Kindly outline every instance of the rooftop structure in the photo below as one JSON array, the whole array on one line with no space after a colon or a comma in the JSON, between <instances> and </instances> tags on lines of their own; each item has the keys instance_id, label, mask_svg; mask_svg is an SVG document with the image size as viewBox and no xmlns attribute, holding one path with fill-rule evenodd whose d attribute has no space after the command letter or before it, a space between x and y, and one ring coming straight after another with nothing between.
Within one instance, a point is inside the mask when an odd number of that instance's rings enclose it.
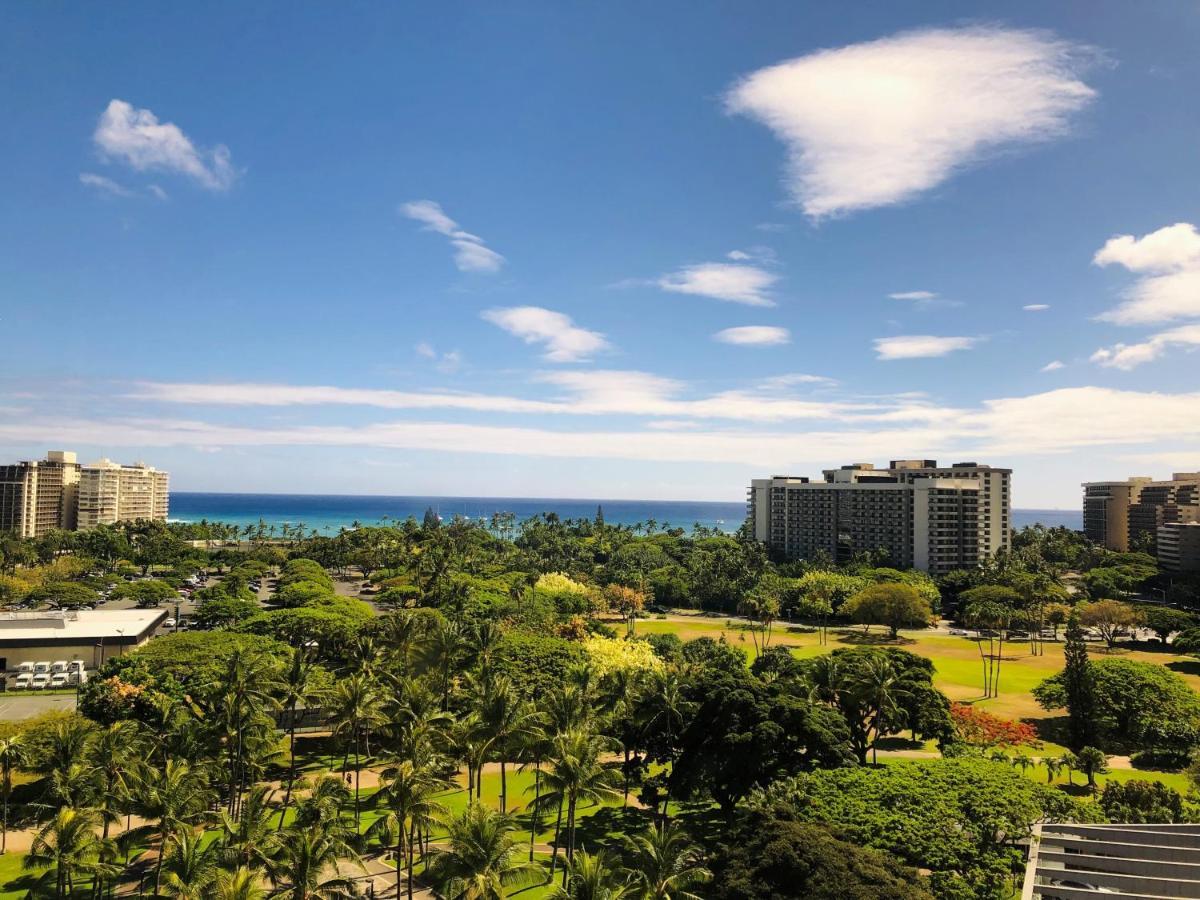
<instances>
[{"instance_id":1,"label":"rooftop structure","mask_svg":"<svg viewBox=\"0 0 1200 900\"><path fill-rule=\"evenodd\" d=\"M1146 900L1168 898L1200 898L1200 824L1046 824L1035 826L1021 900Z\"/></svg>"},{"instance_id":2,"label":"rooftop structure","mask_svg":"<svg viewBox=\"0 0 1200 900\"><path fill-rule=\"evenodd\" d=\"M127 610L36 611L0 613L0 671L13 668L23 662L64 659L81 659L89 669L99 666L106 658L126 652L148 641L157 626L169 616L166 609L134 609Z\"/></svg>"}]
</instances>

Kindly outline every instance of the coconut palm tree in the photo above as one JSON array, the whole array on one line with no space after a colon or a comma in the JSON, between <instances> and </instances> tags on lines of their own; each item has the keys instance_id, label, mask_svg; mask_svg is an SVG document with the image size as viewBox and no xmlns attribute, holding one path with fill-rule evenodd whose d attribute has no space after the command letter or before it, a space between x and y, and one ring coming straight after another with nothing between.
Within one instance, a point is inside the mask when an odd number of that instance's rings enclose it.
<instances>
[{"instance_id":1,"label":"coconut palm tree","mask_svg":"<svg viewBox=\"0 0 1200 900\"><path fill-rule=\"evenodd\" d=\"M221 828L223 833L222 842L226 863L234 867L254 867L263 865L277 847L277 831L272 821L275 814L271 801L275 793L263 784L251 787L235 819L225 810L220 811Z\"/></svg>"},{"instance_id":2,"label":"coconut palm tree","mask_svg":"<svg viewBox=\"0 0 1200 900\"><path fill-rule=\"evenodd\" d=\"M319 699L318 693L312 689L311 678L315 663L306 647L299 647L294 650L289 667L283 679L279 702L287 715L289 743L289 752L288 777L280 813L278 827L282 829L291 798L296 776L296 716L298 708L312 700Z\"/></svg>"},{"instance_id":3,"label":"coconut palm tree","mask_svg":"<svg viewBox=\"0 0 1200 900\"><path fill-rule=\"evenodd\" d=\"M261 878L258 872L243 867L230 872L220 872L206 895L206 900L264 900L266 893L262 886Z\"/></svg>"},{"instance_id":4,"label":"coconut palm tree","mask_svg":"<svg viewBox=\"0 0 1200 900\"><path fill-rule=\"evenodd\" d=\"M444 817L446 806L436 800L436 795L450 787L450 783L418 768L409 760L403 760L397 765L384 771L382 775L383 786L377 795L385 805L386 813L374 822L367 832L368 836L377 836L385 846L391 843L395 857L397 882L399 886L402 865L406 867L408 893L411 900L413 893L413 871L416 855L417 835L424 832L435 822Z\"/></svg>"},{"instance_id":5,"label":"coconut palm tree","mask_svg":"<svg viewBox=\"0 0 1200 900\"><path fill-rule=\"evenodd\" d=\"M703 900L703 896L692 891L712 878L711 873L703 864L699 850L690 843L682 829L674 823L664 823L659 827L650 829L645 833L625 840L632 861L631 868L638 895L645 900Z\"/></svg>"},{"instance_id":6,"label":"coconut palm tree","mask_svg":"<svg viewBox=\"0 0 1200 900\"><path fill-rule=\"evenodd\" d=\"M448 822L447 848L437 850L429 872L439 896L445 900L500 900L509 896L511 886L527 879L541 867L523 860L523 848L513 836L518 827L512 816L487 809L481 804L470 804L462 814Z\"/></svg>"},{"instance_id":7,"label":"coconut palm tree","mask_svg":"<svg viewBox=\"0 0 1200 900\"><path fill-rule=\"evenodd\" d=\"M267 871L275 887L271 895L296 900L339 900L356 896L353 881L338 873L338 861L345 859L358 863L358 856L345 839L336 831L317 827L289 827L281 832L278 850Z\"/></svg>"},{"instance_id":8,"label":"coconut palm tree","mask_svg":"<svg viewBox=\"0 0 1200 900\"><path fill-rule=\"evenodd\" d=\"M103 860L112 855L99 835L100 815L95 810L64 807L42 828L34 838L22 865L27 870L42 868L48 869L39 881L45 884L54 883L54 897L61 898L73 893L76 878L84 876L99 877L116 875L120 868Z\"/></svg>"},{"instance_id":9,"label":"coconut palm tree","mask_svg":"<svg viewBox=\"0 0 1200 900\"><path fill-rule=\"evenodd\" d=\"M206 900L210 896L209 889L215 881L220 871L220 846L215 843L205 844L201 833L191 828L184 828L171 837L163 866L163 892L176 900Z\"/></svg>"},{"instance_id":10,"label":"coconut palm tree","mask_svg":"<svg viewBox=\"0 0 1200 900\"><path fill-rule=\"evenodd\" d=\"M533 710L527 718L525 727L516 739L515 757L520 761L519 770L525 772L531 765L534 769L535 777L532 787L534 797L529 806L530 826L529 861L533 861L536 834L541 830L543 804L541 798L542 765L551 750L551 738L545 727L546 715L539 710Z\"/></svg>"},{"instance_id":11,"label":"coconut palm tree","mask_svg":"<svg viewBox=\"0 0 1200 900\"><path fill-rule=\"evenodd\" d=\"M203 772L193 769L187 762L170 760L162 770L148 768L138 784L137 803L143 816L154 823L150 828L157 833L160 850L155 868L154 894L159 893L165 851L171 838L184 829L202 820L207 812L211 795L207 778Z\"/></svg>"},{"instance_id":12,"label":"coconut palm tree","mask_svg":"<svg viewBox=\"0 0 1200 900\"><path fill-rule=\"evenodd\" d=\"M341 778L325 774L317 779L307 796L297 804L295 827L318 827L328 830L346 829L341 825L341 811L349 799L351 793Z\"/></svg>"},{"instance_id":13,"label":"coconut palm tree","mask_svg":"<svg viewBox=\"0 0 1200 900\"><path fill-rule=\"evenodd\" d=\"M869 737L873 764L877 764L877 746L879 739L897 724L902 713L902 701L912 693L905 686L897 669L890 659L882 655L871 655L865 659L859 670L852 675L850 688L856 700L856 705L863 713L862 725L864 739Z\"/></svg>"},{"instance_id":14,"label":"coconut palm tree","mask_svg":"<svg viewBox=\"0 0 1200 900\"><path fill-rule=\"evenodd\" d=\"M1062 762L1059 758L1053 757L1046 757L1041 760L1047 770L1047 784L1053 783L1053 782L1063 768Z\"/></svg>"},{"instance_id":15,"label":"coconut palm tree","mask_svg":"<svg viewBox=\"0 0 1200 900\"><path fill-rule=\"evenodd\" d=\"M341 680L331 695L330 718L334 737L343 740L346 750L346 759L353 751L355 772L354 785L355 809L355 822L357 827L361 818L360 789L361 759L364 748L369 756L369 735L385 724L382 700L377 683L364 675L357 674Z\"/></svg>"},{"instance_id":16,"label":"coconut palm tree","mask_svg":"<svg viewBox=\"0 0 1200 900\"><path fill-rule=\"evenodd\" d=\"M526 729L529 713L528 707L507 678L493 678L485 685L477 706L479 730L486 740L487 751L484 756L499 760L501 777L500 812L507 812L507 763L518 743L519 735Z\"/></svg>"},{"instance_id":17,"label":"coconut palm tree","mask_svg":"<svg viewBox=\"0 0 1200 900\"><path fill-rule=\"evenodd\" d=\"M632 889L628 882L626 873L610 864L603 850L593 855L581 850L568 867L566 885L555 887L549 896L555 900L621 900L632 897Z\"/></svg>"},{"instance_id":18,"label":"coconut palm tree","mask_svg":"<svg viewBox=\"0 0 1200 900\"><path fill-rule=\"evenodd\" d=\"M26 746L23 734L17 733L0 738L0 777L2 777L3 805L3 818L0 830L0 854L6 852L10 800L12 791L12 770L24 762L26 751Z\"/></svg>"},{"instance_id":19,"label":"coconut palm tree","mask_svg":"<svg viewBox=\"0 0 1200 900\"><path fill-rule=\"evenodd\" d=\"M564 811L566 815L566 855L568 863L573 858L576 817L580 803L596 803L620 795L619 773L603 764L601 758L604 753L618 749L619 745L613 740L590 731L577 729L558 736L553 740L548 769L544 776L545 790L540 800L548 808L558 807L555 834L555 846L549 875L552 880L557 857Z\"/></svg>"}]
</instances>

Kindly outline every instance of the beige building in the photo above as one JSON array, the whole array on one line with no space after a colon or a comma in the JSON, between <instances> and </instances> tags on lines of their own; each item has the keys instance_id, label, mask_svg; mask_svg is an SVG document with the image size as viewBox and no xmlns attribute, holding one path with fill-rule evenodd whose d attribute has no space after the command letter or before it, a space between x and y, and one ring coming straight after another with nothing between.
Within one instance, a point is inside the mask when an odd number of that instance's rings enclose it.
<instances>
[{"instance_id":1,"label":"beige building","mask_svg":"<svg viewBox=\"0 0 1200 900\"><path fill-rule=\"evenodd\" d=\"M99 462L81 467L78 491L78 528L82 530L105 524L142 519L163 521L167 518L169 503L169 474L139 462L133 465L124 465L102 458Z\"/></svg>"},{"instance_id":2,"label":"beige building","mask_svg":"<svg viewBox=\"0 0 1200 900\"><path fill-rule=\"evenodd\" d=\"M1134 477L1118 482L1093 482L1083 484L1083 514L1085 534L1092 540L1111 550L1123 552L1147 540L1153 549L1160 526L1176 522L1196 521L1200 514L1200 472L1174 473L1170 481L1156 481L1149 477Z\"/></svg>"},{"instance_id":3,"label":"beige building","mask_svg":"<svg viewBox=\"0 0 1200 900\"><path fill-rule=\"evenodd\" d=\"M76 459L76 453L65 451L49 451L44 460L23 462L0 466L0 531L15 531L20 537L37 538L54 529L76 529L77 491L81 468Z\"/></svg>"},{"instance_id":4,"label":"beige building","mask_svg":"<svg viewBox=\"0 0 1200 900\"><path fill-rule=\"evenodd\" d=\"M123 654L144 644L152 637L156 628L170 615L166 609L128 610L33 611L0 613L0 672L14 670L23 663L82 660L86 669L97 669L106 659Z\"/></svg>"},{"instance_id":5,"label":"beige building","mask_svg":"<svg viewBox=\"0 0 1200 900\"><path fill-rule=\"evenodd\" d=\"M754 480L750 486L748 510L756 538L788 558L803 559L825 554L837 562L848 562L856 553L886 550L895 566L912 567L934 574L973 567L1010 544L1010 471L967 462L941 468L934 460L893 460L885 470L863 463L824 471L821 483L800 477L778 477Z\"/></svg>"},{"instance_id":6,"label":"beige building","mask_svg":"<svg viewBox=\"0 0 1200 900\"><path fill-rule=\"evenodd\" d=\"M1171 573L1183 573L1200 572L1200 522L1195 517L1191 521L1172 522L1159 526L1157 533L1157 559L1163 571Z\"/></svg>"}]
</instances>

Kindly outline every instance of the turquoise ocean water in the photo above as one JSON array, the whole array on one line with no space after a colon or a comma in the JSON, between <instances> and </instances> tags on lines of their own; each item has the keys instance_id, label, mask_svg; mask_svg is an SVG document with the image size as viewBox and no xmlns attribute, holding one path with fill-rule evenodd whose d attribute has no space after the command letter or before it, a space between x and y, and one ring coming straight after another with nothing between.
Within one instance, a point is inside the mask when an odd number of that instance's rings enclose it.
<instances>
[{"instance_id":1,"label":"turquoise ocean water","mask_svg":"<svg viewBox=\"0 0 1200 900\"><path fill-rule=\"evenodd\" d=\"M700 501L659 501L580 499L265 494L171 492L171 517L173 521L216 521L244 526L263 520L270 526L305 524L306 529L329 535L355 523L368 524L422 517L429 507L446 520L459 515L475 520L488 519L496 512L513 512L519 521L546 512L556 512L560 518L592 518L601 506L608 524L634 525L654 520L660 528L666 525L691 529L695 523L727 531L737 530L746 514L744 502ZM1077 529L1083 527L1079 510L1013 510L1013 522L1019 528L1038 521L1047 526L1062 525Z\"/></svg>"}]
</instances>

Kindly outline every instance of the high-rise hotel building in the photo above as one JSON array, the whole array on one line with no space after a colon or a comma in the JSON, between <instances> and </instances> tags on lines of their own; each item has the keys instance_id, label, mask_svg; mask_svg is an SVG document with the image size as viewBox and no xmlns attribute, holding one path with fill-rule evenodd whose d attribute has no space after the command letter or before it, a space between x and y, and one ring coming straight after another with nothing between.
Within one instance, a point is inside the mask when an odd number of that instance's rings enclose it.
<instances>
[{"instance_id":1,"label":"high-rise hotel building","mask_svg":"<svg viewBox=\"0 0 1200 900\"><path fill-rule=\"evenodd\" d=\"M1132 477L1124 481L1083 483L1083 513L1084 531L1088 538L1114 551L1125 552L1144 542L1153 550L1159 528L1167 524L1200 522L1200 472L1174 473L1170 481L1156 481L1149 477Z\"/></svg>"},{"instance_id":2,"label":"high-rise hotel building","mask_svg":"<svg viewBox=\"0 0 1200 900\"><path fill-rule=\"evenodd\" d=\"M936 575L976 565L1010 544L1011 514L1010 489L1011 471L971 462L942 467L934 460L893 460L885 470L863 463L825 470L819 483L804 477L777 477L753 480L749 492L748 512L755 538L790 559L812 558L823 553L839 563L849 561L856 553L886 550L895 566L916 568Z\"/></svg>"},{"instance_id":3,"label":"high-rise hotel building","mask_svg":"<svg viewBox=\"0 0 1200 900\"><path fill-rule=\"evenodd\" d=\"M0 466L0 531L12 531L23 537L39 537L54 529L84 529L125 520L146 519L165 521L169 505L168 474L141 463L131 466L123 466L105 459L90 465L80 465L73 451L49 451L45 459Z\"/></svg>"}]
</instances>

